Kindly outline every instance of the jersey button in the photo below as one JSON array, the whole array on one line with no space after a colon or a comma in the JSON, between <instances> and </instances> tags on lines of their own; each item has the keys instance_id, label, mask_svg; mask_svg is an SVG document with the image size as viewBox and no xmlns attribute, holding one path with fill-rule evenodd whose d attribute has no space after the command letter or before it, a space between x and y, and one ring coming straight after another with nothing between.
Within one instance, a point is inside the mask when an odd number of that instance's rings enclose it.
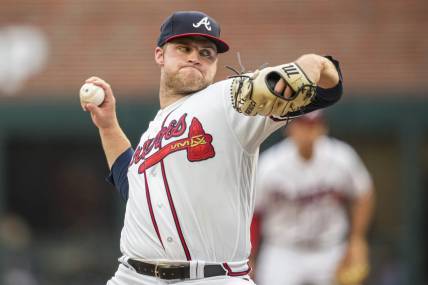
<instances>
[{"instance_id":1,"label":"jersey button","mask_svg":"<svg viewBox=\"0 0 428 285\"><path fill-rule=\"evenodd\" d=\"M168 242L172 243L173 242L173 238L172 237L168 237L167 240Z\"/></svg>"},{"instance_id":2,"label":"jersey button","mask_svg":"<svg viewBox=\"0 0 428 285\"><path fill-rule=\"evenodd\" d=\"M156 176L157 173L156 168L157 167L152 167L151 174L152 176Z\"/></svg>"},{"instance_id":3,"label":"jersey button","mask_svg":"<svg viewBox=\"0 0 428 285\"><path fill-rule=\"evenodd\" d=\"M163 206L163 204L159 202L158 205L157 203L158 208L162 208Z\"/></svg>"}]
</instances>

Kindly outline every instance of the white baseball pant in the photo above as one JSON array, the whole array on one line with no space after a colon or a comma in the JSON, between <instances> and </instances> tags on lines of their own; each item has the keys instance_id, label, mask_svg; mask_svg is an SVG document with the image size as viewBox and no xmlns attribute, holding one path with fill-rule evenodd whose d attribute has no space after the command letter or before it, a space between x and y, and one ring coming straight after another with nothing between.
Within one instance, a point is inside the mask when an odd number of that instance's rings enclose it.
<instances>
[{"instance_id":1,"label":"white baseball pant","mask_svg":"<svg viewBox=\"0 0 428 285\"><path fill-rule=\"evenodd\" d=\"M300 285L304 284L325 285L329 285L333 284L336 268L344 253L344 244L336 245L317 250L301 249L291 247L285 248L265 244L261 249L257 262L257 267L255 279L259 285Z\"/></svg>"}]
</instances>

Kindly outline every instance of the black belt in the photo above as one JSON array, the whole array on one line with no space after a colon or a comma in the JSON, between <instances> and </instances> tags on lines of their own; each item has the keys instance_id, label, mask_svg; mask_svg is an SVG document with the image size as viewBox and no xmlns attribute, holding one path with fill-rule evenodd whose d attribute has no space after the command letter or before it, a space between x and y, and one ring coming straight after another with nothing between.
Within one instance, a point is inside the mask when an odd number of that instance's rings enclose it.
<instances>
[{"instance_id":1,"label":"black belt","mask_svg":"<svg viewBox=\"0 0 428 285\"><path fill-rule=\"evenodd\" d=\"M129 258L128 264L132 266L139 274L147 275L167 280L180 279L190 279L190 264L153 264L135 260ZM211 277L218 276L227 275L227 271L219 264L209 264L204 266L204 277Z\"/></svg>"}]
</instances>

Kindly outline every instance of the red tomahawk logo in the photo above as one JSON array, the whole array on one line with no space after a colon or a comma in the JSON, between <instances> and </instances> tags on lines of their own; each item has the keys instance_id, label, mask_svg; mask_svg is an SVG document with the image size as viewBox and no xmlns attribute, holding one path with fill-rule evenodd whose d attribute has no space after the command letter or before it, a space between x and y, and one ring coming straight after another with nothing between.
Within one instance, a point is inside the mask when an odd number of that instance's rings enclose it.
<instances>
[{"instance_id":1,"label":"red tomahawk logo","mask_svg":"<svg viewBox=\"0 0 428 285\"><path fill-rule=\"evenodd\" d=\"M212 137L210 134L206 134L200 122L197 118L193 118L189 128L188 138L184 138L170 143L161 148L158 152L155 153L149 157L139 166L138 173L143 173L147 169L154 165L168 155L174 152L182 150L187 150L187 156L188 160L192 162L204 160L211 158L215 156L215 152L213 147L211 143L212 141Z\"/></svg>"}]
</instances>

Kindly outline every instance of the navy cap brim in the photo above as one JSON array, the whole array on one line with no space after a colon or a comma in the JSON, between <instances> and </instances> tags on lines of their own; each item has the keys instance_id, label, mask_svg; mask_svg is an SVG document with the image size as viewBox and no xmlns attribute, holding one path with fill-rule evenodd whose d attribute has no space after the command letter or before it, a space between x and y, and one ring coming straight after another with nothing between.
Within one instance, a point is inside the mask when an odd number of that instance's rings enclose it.
<instances>
[{"instance_id":1,"label":"navy cap brim","mask_svg":"<svg viewBox=\"0 0 428 285\"><path fill-rule=\"evenodd\" d=\"M218 54L219 53L223 53L228 51L229 49L229 47L227 43L220 39L211 35L206 34L202 33L186 33L182 34L174 35L168 38L162 43L159 45L162 45L175 39L179 38L197 36L201 36L206 38L210 40L216 45Z\"/></svg>"}]
</instances>

